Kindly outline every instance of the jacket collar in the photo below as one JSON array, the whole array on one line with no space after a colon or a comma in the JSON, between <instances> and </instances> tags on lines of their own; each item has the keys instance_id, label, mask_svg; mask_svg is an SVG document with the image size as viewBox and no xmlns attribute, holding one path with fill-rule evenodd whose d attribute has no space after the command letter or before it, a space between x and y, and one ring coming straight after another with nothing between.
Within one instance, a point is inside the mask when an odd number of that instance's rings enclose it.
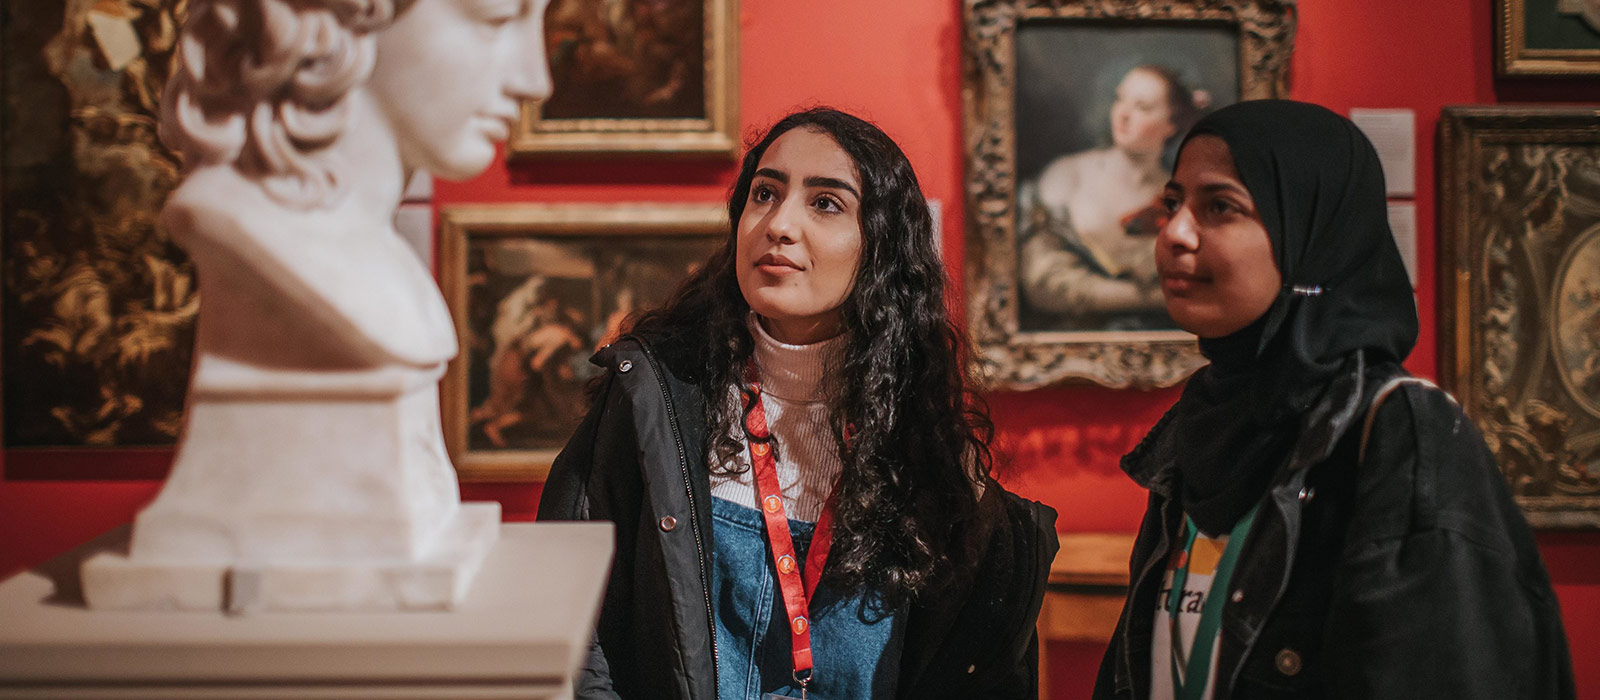
<instances>
[{"instance_id":1,"label":"jacket collar","mask_svg":"<svg viewBox=\"0 0 1600 700\"><path fill-rule=\"evenodd\" d=\"M1330 381L1322 395L1306 413L1300 424L1300 435L1290 453L1290 457L1274 476L1273 488L1294 480L1295 476L1327 458L1350 426L1364 402L1366 365L1363 354L1358 351L1350 356L1339 374ZM1135 483L1167 500L1172 500L1177 492L1178 466L1170 461L1159 462L1140 458L1152 437L1167 428L1173 414L1169 411L1158 422L1136 448L1122 459L1121 468Z\"/></svg>"}]
</instances>

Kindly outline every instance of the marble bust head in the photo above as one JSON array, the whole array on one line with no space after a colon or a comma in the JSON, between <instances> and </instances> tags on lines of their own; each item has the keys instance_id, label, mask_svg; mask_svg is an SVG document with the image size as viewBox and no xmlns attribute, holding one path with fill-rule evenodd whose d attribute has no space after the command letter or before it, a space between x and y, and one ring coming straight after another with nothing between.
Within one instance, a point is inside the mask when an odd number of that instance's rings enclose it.
<instances>
[{"instance_id":1,"label":"marble bust head","mask_svg":"<svg viewBox=\"0 0 1600 700\"><path fill-rule=\"evenodd\" d=\"M547 0L192 0L181 42L182 58L163 99L162 138L184 155L192 168L226 165L258 183L281 205L302 208L329 206L350 187L352 174L398 163L404 172L420 169L451 179L470 178L488 167L495 154L493 142L506 140L518 117L518 101L547 97L550 87L542 37L542 15ZM378 160L351 162L357 144L371 150L363 156L392 156Z\"/></svg>"}]
</instances>

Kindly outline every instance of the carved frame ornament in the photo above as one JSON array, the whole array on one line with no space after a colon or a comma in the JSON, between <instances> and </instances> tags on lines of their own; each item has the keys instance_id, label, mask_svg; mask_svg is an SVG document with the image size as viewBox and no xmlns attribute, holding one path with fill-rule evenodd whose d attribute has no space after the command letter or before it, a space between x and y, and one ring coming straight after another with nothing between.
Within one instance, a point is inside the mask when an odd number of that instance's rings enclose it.
<instances>
[{"instance_id":1,"label":"carved frame ornament","mask_svg":"<svg viewBox=\"0 0 1600 700\"><path fill-rule=\"evenodd\" d=\"M1477 424L1531 525L1546 528L1600 528L1600 108L1446 107L1440 120L1438 301L1439 377Z\"/></svg>"},{"instance_id":2,"label":"carved frame ornament","mask_svg":"<svg viewBox=\"0 0 1600 700\"><path fill-rule=\"evenodd\" d=\"M968 296L967 318L981 372L995 389L1029 390L1070 381L1087 381L1109 387L1146 389L1175 385L1204 363L1191 334L1180 331L1019 331L1016 138L1016 34L1019 23L1048 22L1093 23L1112 27L1169 26L1186 23L1233 28L1238 36L1241 100L1285 96L1296 21L1292 0L964 0L965 43L963 100L965 121L967 230L965 283Z\"/></svg>"}]
</instances>

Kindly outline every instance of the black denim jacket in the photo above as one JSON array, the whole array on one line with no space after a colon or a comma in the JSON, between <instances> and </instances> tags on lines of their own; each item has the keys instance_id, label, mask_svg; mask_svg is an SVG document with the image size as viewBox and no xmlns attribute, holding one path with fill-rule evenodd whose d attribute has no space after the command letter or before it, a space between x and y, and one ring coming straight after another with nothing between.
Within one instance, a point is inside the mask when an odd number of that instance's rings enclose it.
<instances>
[{"instance_id":1,"label":"black denim jacket","mask_svg":"<svg viewBox=\"0 0 1600 700\"><path fill-rule=\"evenodd\" d=\"M1337 379L1307 416L1292 456L1274 477L1243 550L1222 615L1213 698L1292 698L1490 700L1574 697L1569 653L1559 611L1533 537L1480 435L1452 399L1438 389L1410 383L1390 394L1377 411L1365 459L1358 458L1362 423L1376 387L1404 370L1389 366L1357 370ZM1129 474L1151 493L1132 557L1130 593L1093 693L1096 699L1143 700L1150 695L1151 640L1165 563L1183 515L1173 496L1175 468L1153 464L1148 472Z\"/></svg>"},{"instance_id":2,"label":"black denim jacket","mask_svg":"<svg viewBox=\"0 0 1600 700\"><path fill-rule=\"evenodd\" d=\"M709 471L703 461L705 430L700 390L674 368L669 348L655 349L644 339L628 337L600 351L590 361L608 369L590 412L554 463L541 496L540 520L609 520L616 524L616 552L592 650L575 685L576 699L716 700L715 647L709 588L711 544ZM1016 700L1036 698L1038 646L1035 627L1051 562L1058 547L1052 508L1013 496L991 480L979 502L979 526L970 533L981 565L960 573L938 598L914 601L908 613L897 697Z\"/></svg>"}]
</instances>

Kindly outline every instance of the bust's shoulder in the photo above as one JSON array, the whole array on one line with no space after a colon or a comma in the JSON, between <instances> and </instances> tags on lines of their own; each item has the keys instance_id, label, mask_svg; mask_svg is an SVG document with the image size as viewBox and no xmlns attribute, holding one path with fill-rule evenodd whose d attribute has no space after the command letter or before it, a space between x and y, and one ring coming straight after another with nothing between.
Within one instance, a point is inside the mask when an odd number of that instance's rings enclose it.
<instances>
[{"instance_id":1,"label":"bust's shoulder","mask_svg":"<svg viewBox=\"0 0 1600 700\"><path fill-rule=\"evenodd\" d=\"M162 213L162 223L175 243L186 250L201 270L203 313L228 324L258 321L249 316L259 311L248 300L264 292L273 295L278 315L303 321L302 325L359 352L372 361L432 367L449 359L457 352L453 322L429 270L393 230L387 213L362 210L354 205L303 210L277 203L260 185L227 166L206 166L191 171L169 199Z\"/></svg>"},{"instance_id":2,"label":"bust's shoulder","mask_svg":"<svg viewBox=\"0 0 1600 700\"><path fill-rule=\"evenodd\" d=\"M233 168L222 166L204 166L191 171L169 197L162 211L162 223L172 234L178 244L186 247L202 237L214 238L248 234L259 222L282 218L281 208L273 206L259 186L238 174Z\"/></svg>"}]
</instances>

